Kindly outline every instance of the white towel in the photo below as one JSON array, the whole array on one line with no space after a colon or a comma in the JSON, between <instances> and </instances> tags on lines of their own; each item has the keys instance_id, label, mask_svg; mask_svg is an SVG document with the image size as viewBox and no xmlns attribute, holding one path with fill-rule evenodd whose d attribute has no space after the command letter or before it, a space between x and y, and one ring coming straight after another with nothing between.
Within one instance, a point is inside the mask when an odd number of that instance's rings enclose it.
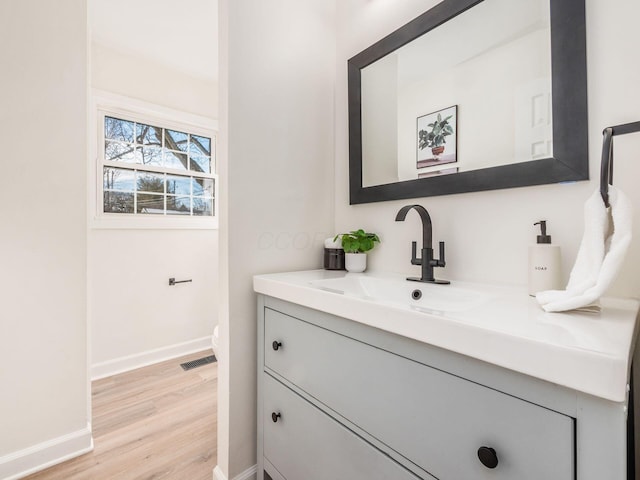
<instances>
[{"instance_id":1,"label":"white towel","mask_svg":"<svg viewBox=\"0 0 640 480\"><path fill-rule=\"evenodd\" d=\"M587 201L584 208L585 230L575 263L565 290L550 290L537 293L536 298L546 312L557 312L592 307L612 283L619 271L632 238L632 207L627 197L613 186L609 186L609 198L610 208L606 209L598 188Z\"/></svg>"}]
</instances>

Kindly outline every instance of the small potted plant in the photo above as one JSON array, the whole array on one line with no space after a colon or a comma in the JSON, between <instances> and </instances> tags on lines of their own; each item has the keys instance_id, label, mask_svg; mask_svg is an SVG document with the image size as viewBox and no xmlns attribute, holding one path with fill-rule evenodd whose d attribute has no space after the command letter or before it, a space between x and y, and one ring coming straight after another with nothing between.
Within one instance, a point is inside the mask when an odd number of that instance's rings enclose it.
<instances>
[{"instance_id":1,"label":"small potted plant","mask_svg":"<svg viewBox=\"0 0 640 480\"><path fill-rule=\"evenodd\" d=\"M336 235L334 241L341 236L341 240L342 246L345 252L345 267L348 272L356 273L363 272L366 268L366 253L374 248L376 242L380 242L379 236L373 233L368 233L361 229L347 233Z\"/></svg>"},{"instance_id":2,"label":"small potted plant","mask_svg":"<svg viewBox=\"0 0 640 480\"><path fill-rule=\"evenodd\" d=\"M436 120L428 125L431 129L431 131L421 130L419 132L419 147L421 150L428 147L431 149L435 159L444 152L446 140L446 136L452 135L454 132L452 126L448 123L452 116L448 116L443 119L439 113Z\"/></svg>"}]
</instances>

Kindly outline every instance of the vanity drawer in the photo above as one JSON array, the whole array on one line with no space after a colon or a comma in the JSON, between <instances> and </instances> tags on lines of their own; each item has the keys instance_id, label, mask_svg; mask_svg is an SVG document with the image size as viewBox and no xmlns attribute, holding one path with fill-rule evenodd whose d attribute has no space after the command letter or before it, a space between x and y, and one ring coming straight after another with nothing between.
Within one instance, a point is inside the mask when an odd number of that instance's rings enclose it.
<instances>
[{"instance_id":1,"label":"vanity drawer","mask_svg":"<svg viewBox=\"0 0 640 480\"><path fill-rule=\"evenodd\" d=\"M276 466L280 475L287 480L420 480L416 476L334 420L267 374L263 373L263 426L264 456L271 464ZM274 423L272 419L273 413L279 414Z\"/></svg>"},{"instance_id":2,"label":"vanity drawer","mask_svg":"<svg viewBox=\"0 0 640 480\"><path fill-rule=\"evenodd\" d=\"M277 373L412 462L441 480L491 479L496 480L574 480L574 422L572 418L336 333L266 308L265 313L265 366ZM499 460L496 468L488 468L478 459L478 450L483 447L494 449Z\"/></svg>"}]
</instances>

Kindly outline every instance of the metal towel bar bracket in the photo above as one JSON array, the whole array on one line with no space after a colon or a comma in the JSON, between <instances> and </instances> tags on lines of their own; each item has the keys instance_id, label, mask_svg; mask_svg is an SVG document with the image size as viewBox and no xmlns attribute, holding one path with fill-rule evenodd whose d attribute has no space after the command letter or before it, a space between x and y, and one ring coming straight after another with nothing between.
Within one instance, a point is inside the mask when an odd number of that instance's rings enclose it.
<instances>
[{"instance_id":1,"label":"metal towel bar bracket","mask_svg":"<svg viewBox=\"0 0 640 480\"><path fill-rule=\"evenodd\" d=\"M174 277L170 277L172 278L169 278L169 286L173 286L180 283L188 283L193 281L192 279L177 281L176 280Z\"/></svg>"},{"instance_id":2,"label":"metal towel bar bracket","mask_svg":"<svg viewBox=\"0 0 640 480\"><path fill-rule=\"evenodd\" d=\"M640 121L605 128L603 132L603 144L601 165L600 178L600 192L603 200L606 207L609 207L608 189L609 185L613 185L613 136L637 132L640 132Z\"/></svg>"}]
</instances>

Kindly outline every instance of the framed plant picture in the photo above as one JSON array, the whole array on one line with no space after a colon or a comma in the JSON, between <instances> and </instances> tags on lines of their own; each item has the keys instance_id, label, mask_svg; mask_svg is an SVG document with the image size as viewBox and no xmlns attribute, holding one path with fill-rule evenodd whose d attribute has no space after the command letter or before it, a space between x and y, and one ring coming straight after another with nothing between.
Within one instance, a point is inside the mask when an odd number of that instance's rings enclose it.
<instances>
[{"instance_id":1,"label":"framed plant picture","mask_svg":"<svg viewBox=\"0 0 640 480\"><path fill-rule=\"evenodd\" d=\"M417 168L423 168L452 163L457 162L457 104L445 109L424 115L417 118Z\"/></svg>"}]
</instances>

